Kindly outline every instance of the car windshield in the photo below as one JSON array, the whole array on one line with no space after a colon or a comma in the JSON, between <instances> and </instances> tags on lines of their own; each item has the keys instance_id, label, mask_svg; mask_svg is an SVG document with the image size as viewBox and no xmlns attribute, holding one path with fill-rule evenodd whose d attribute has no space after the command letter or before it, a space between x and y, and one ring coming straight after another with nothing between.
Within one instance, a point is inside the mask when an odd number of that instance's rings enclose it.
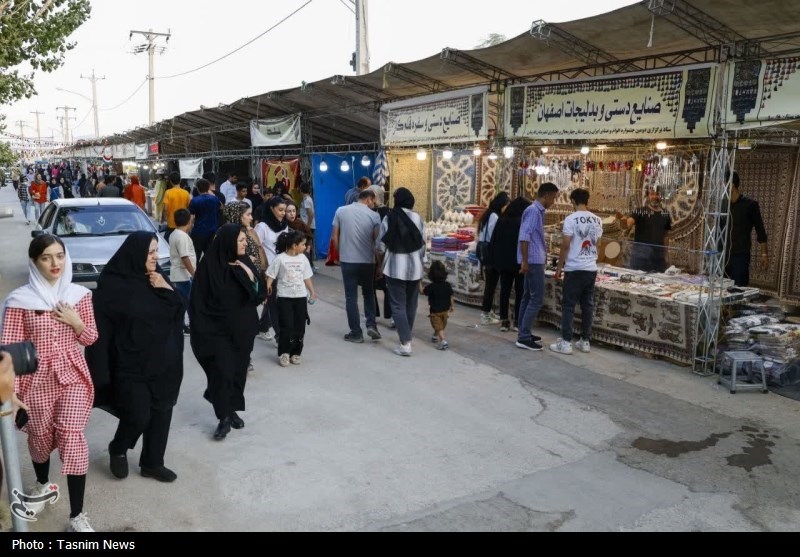
<instances>
[{"instance_id":1,"label":"car windshield","mask_svg":"<svg viewBox=\"0 0 800 557\"><path fill-rule=\"evenodd\" d=\"M63 207L59 212L54 229L55 234L59 236L108 236L128 234L139 231L155 232L155 227L146 215L136 207L95 205L79 207Z\"/></svg>"}]
</instances>

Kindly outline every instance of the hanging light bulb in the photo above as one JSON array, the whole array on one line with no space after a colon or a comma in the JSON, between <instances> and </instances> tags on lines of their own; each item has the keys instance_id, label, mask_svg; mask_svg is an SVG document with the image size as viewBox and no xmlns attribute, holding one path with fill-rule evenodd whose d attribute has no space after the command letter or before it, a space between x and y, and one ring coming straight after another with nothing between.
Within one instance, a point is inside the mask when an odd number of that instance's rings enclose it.
<instances>
[{"instance_id":1,"label":"hanging light bulb","mask_svg":"<svg viewBox=\"0 0 800 557\"><path fill-rule=\"evenodd\" d=\"M452 150L453 149L447 148L442 152L443 159L447 160L451 160L452 159L454 154Z\"/></svg>"},{"instance_id":2,"label":"hanging light bulb","mask_svg":"<svg viewBox=\"0 0 800 557\"><path fill-rule=\"evenodd\" d=\"M498 156L496 152L493 152L489 154L488 158L493 161L498 159Z\"/></svg>"},{"instance_id":3,"label":"hanging light bulb","mask_svg":"<svg viewBox=\"0 0 800 557\"><path fill-rule=\"evenodd\" d=\"M670 162L669 158L667 157L662 157L661 162L661 166L665 168L669 166Z\"/></svg>"},{"instance_id":4,"label":"hanging light bulb","mask_svg":"<svg viewBox=\"0 0 800 557\"><path fill-rule=\"evenodd\" d=\"M368 167L371 165L371 161L370 158L366 155L364 155L361 161L361 165L364 167Z\"/></svg>"},{"instance_id":5,"label":"hanging light bulb","mask_svg":"<svg viewBox=\"0 0 800 557\"><path fill-rule=\"evenodd\" d=\"M542 147L541 149L541 153L543 154L547 154L549 152L549 148L547 147Z\"/></svg>"},{"instance_id":6,"label":"hanging light bulb","mask_svg":"<svg viewBox=\"0 0 800 557\"><path fill-rule=\"evenodd\" d=\"M515 151L515 150L513 146L507 146L503 148L503 154L506 159L510 159L514 157Z\"/></svg>"},{"instance_id":7,"label":"hanging light bulb","mask_svg":"<svg viewBox=\"0 0 800 557\"><path fill-rule=\"evenodd\" d=\"M590 154L590 148L587 146L585 146L581 148L581 154L585 156Z\"/></svg>"},{"instance_id":8,"label":"hanging light bulb","mask_svg":"<svg viewBox=\"0 0 800 557\"><path fill-rule=\"evenodd\" d=\"M320 162L319 169L322 173L323 171L323 173L328 171L328 165L327 163L324 159Z\"/></svg>"},{"instance_id":9,"label":"hanging light bulb","mask_svg":"<svg viewBox=\"0 0 800 557\"><path fill-rule=\"evenodd\" d=\"M478 146L477 145L473 151L473 155L476 157L478 157L482 155L482 151L480 147Z\"/></svg>"},{"instance_id":10,"label":"hanging light bulb","mask_svg":"<svg viewBox=\"0 0 800 557\"><path fill-rule=\"evenodd\" d=\"M420 161L425 161L427 158L427 151L421 148L417 153L417 159Z\"/></svg>"},{"instance_id":11,"label":"hanging light bulb","mask_svg":"<svg viewBox=\"0 0 800 557\"><path fill-rule=\"evenodd\" d=\"M662 141L663 142L658 142L656 145L657 150L661 150L662 151L667 149L668 145L667 143Z\"/></svg>"},{"instance_id":12,"label":"hanging light bulb","mask_svg":"<svg viewBox=\"0 0 800 557\"><path fill-rule=\"evenodd\" d=\"M349 172L350 170L350 165L347 160L344 160L341 165L341 167L340 167L342 172Z\"/></svg>"}]
</instances>

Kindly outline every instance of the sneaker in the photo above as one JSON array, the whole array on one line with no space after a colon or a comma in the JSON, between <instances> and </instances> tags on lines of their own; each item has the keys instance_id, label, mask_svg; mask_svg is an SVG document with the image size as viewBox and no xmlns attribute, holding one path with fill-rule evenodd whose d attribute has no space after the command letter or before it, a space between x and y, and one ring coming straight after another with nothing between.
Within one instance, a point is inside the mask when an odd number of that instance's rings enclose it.
<instances>
[{"instance_id":1,"label":"sneaker","mask_svg":"<svg viewBox=\"0 0 800 557\"><path fill-rule=\"evenodd\" d=\"M503 320L501 326L500 331L506 333L504 332L509 332L510 328L511 328L510 321L506 320Z\"/></svg>"},{"instance_id":2,"label":"sneaker","mask_svg":"<svg viewBox=\"0 0 800 557\"><path fill-rule=\"evenodd\" d=\"M183 333L186 337L190 336L190 330L189 326L184 325L183 329Z\"/></svg>"},{"instance_id":3,"label":"sneaker","mask_svg":"<svg viewBox=\"0 0 800 557\"><path fill-rule=\"evenodd\" d=\"M493 325L499 323L499 319L495 318L491 313L481 313L480 324L483 325Z\"/></svg>"},{"instance_id":4,"label":"sneaker","mask_svg":"<svg viewBox=\"0 0 800 557\"><path fill-rule=\"evenodd\" d=\"M49 482L44 484L37 483L25 494L32 498L37 498L46 495L52 491L51 485L55 485ZM31 502L29 503L25 503L25 506L32 512L37 515L41 513L45 509L47 502L39 502L35 503Z\"/></svg>"},{"instance_id":5,"label":"sneaker","mask_svg":"<svg viewBox=\"0 0 800 557\"><path fill-rule=\"evenodd\" d=\"M88 517L86 513L82 513L77 516L73 518L70 518L70 524L67 532L96 532L91 526L89 522Z\"/></svg>"},{"instance_id":6,"label":"sneaker","mask_svg":"<svg viewBox=\"0 0 800 557\"><path fill-rule=\"evenodd\" d=\"M572 343L569 342L562 339L558 339L557 341L549 346L550 350L556 353L567 355L572 355L573 353Z\"/></svg>"},{"instance_id":7,"label":"sneaker","mask_svg":"<svg viewBox=\"0 0 800 557\"><path fill-rule=\"evenodd\" d=\"M389 323L389 328L393 330L396 329L396 325L394 320L392 318Z\"/></svg>"},{"instance_id":8,"label":"sneaker","mask_svg":"<svg viewBox=\"0 0 800 557\"><path fill-rule=\"evenodd\" d=\"M266 342L270 342L274 340L275 336L274 334L271 330L266 332L262 332L257 335L257 338L261 340Z\"/></svg>"},{"instance_id":9,"label":"sneaker","mask_svg":"<svg viewBox=\"0 0 800 557\"><path fill-rule=\"evenodd\" d=\"M438 344L439 342L439 340L438 335L434 334L431 338L431 342L434 344Z\"/></svg>"},{"instance_id":10,"label":"sneaker","mask_svg":"<svg viewBox=\"0 0 800 557\"><path fill-rule=\"evenodd\" d=\"M437 349L441 351L445 351L449 349L449 343L446 341L442 341L444 342L440 343Z\"/></svg>"},{"instance_id":11,"label":"sneaker","mask_svg":"<svg viewBox=\"0 0 800 557\"><path fill-rule=\"evenodd\" d=\"M591 352L591 348L590 343L589 341L581 340L576 343L576 347L580 352L585 353L587 354Z\"/></svg>"},{"instance_id":12,"label":"sneaker","mask_svg":"<svg viewBox=\"0 0 800 557\"><path fill-rule=\"evenodd\" d=\"M396 355L403 357L410 357L412 354L411 344L410 343L406 345L401 345L395 348L393 351Z\"/></svg>"},{"instance_id":13,"label":"sneaker","mask_svg":"<svg viewBox=\"0 0 800 557\"><path fill-rule=\"evenodd\" d=\"M517 324L515 323L513 323L511 329L514 332L519 332L519 329Z\"/></svg>"},{"instance_id":14,"label":"sneaker","mask_svg":"<svg viewBox=\"0 0 800 557\"><path fill-rule=\"evenodd\" d=\"M357 344L363 344L364 340L363 335L357 335L351 332L344 336L345 341Z\"/></svg>"},{"instance_id":15,"label":"sneaker","mask_svg":"<svg viewBox=\"0 0 800 557\"><path fill-rule=\"evenodd\" d=\"M500 321L500 317L492 310L489 312L489 316L493 319L498 321L498 322Z\"/></svg>"},{"instance_id":16,"label":"sneaker","mask_svg":"<svg viewBox=\"0 0 800 557\"><path fill-rule=\"evenodd\" d=\"M291 365L301 365L302 361L302 357L296 355L295 356L291 356L290 361Z\"/></svg>"},{"instance_id":17,"label":"sneaker","mask_svg":"<svg viewBox=\"0 0 800 557\"><path fill-rule=\"evenodd\" d=\"M290 363L290 358L289 354L284 354L280 356L279 361L280 366L286 368L284 367L289 367Z\"/></svg>"},{"instance_id":18,"label":"sneaker","mask_svg":"<svg viewBox=\"0 0 800 557\"><path fill-rule=\"evenodd\" d=\"M371 340L376 341L382 340L382 336L379 331L376 328L372 327L374 328L369 328L367 329L367 333Z\"/></svg>"},{"instance_id":19,"label":"sneaker","mask_svg":"<svg viewBox=\"0 0 800 557\"><path fill-rule=\"evenodd\" d=\"M520 341L519 339L516 343L516 346L521 349L525 349L531 351L543 351L543 346L536 341L532 340Z\"/></svg>"}]
</instances>

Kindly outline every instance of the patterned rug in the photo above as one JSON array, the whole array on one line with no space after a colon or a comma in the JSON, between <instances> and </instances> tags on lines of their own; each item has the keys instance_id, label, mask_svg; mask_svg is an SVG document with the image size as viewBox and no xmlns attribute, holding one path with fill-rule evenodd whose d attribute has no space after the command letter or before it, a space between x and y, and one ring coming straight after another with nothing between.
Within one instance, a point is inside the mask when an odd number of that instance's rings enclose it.
<instances>
[{"instance_id":1,"label":"patterned rug","mask_svg":"<svg viewBox=\"0 0 800 557\"><path fill-rule=\"evenodd\" d=\"M506 162L499 158L495 160L490 159L484 154L480 159L478 183L479 185L479 193L477 203L484 207L488 207L491 202L500 191L504 191L509 194L512 199L516 198L518 194L517 182L518 180L518 174L515 165Z\"/></svg>"},{"instance_id":2,"label":"patterned rug","mask_svg":"<svg viewBox=\"0 0 800 557\"><path fill-rule=\"evenodd\" d=\"M388 152L389 162L391 191L403 187L409 189L416 198L415 211L421 215L426 222L430 219L431 214L430 207L432 176L432 162L430 158L423 161L418 161L415 152Z\"/></svg>"},{"instance_id":3,"label":"patterned rug","mask_svg":"<svg viewBox=\"0 0 800 557\"><path fill-rule=\"evenodd\" d=\"M445 212L475 204L476 198L476 167L474 155L470 152L456 152L451 159L445 159L440 151L435 151L433 181L432 217L436 222Z\"/></svg>"},{"instance_id":4,"label":"patterned rug","mask_svg":"<svg viewBox=\"0 0 800 557\"><path fill-rule=\"evenodd\" d=\"M665 358L684 364L690 364L693 357L694 317L696 312L693 307L662 299L605 288L599 283L595 289L595 312L591 339L632 350ZM560 327L562 285L549 277L546 281L544 305L539 315L539 320ZM580 332L580 309L576 308L575 332Z\"/></svg>"},{"instance_id":5,"label":"patterned rug","mask_svg":"<svg viewBox=\"0 0 800 557\"><path fill-rule=\"evenodd\" d=\"M735 167L741 179L741 192L759 203L768 238L768 247L770 255L770 266L765 272L760 265L760 249L753 233L753 245L751 267L751 285L776 295L780 292L782 271L789 271L784 266L785 247L795 231L789 229L789 210L797 211L797 207L791 207L792 193L797 161L797 152L795 148L772 148L765 147L749 152L738 152ZM795 246L794 253L798 252Z\"/></svg>"},{"instance_id":6,"label":"patterned rug","mask_svg":"<svg viewBox=\"0 0 800 557\"><path fill-rule=\"evenodd\" d=\"M791 302L800 303L800 249L797 248L800 244L800 187L792 187L792 198L790 202L789 215L787 223L786 241L784 245L783 262L783 269L781 275L781 298ZM794 185L800 183L800 164L795 163L797 167L793 181ZM800 156L800 152L796 151L796 155Z\"/></svg>"}]
</instances>

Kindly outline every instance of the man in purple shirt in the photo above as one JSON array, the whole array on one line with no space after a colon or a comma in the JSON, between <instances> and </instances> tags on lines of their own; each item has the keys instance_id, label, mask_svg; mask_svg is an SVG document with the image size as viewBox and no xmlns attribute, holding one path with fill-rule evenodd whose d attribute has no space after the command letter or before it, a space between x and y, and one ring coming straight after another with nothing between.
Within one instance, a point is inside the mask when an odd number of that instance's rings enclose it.
<instances>
[{"instance_id":1,"label":"man in purple shirt","mask_svg":"<svg viewBox=\"0 0 800 557\"><path fill-rule=\"evenodd\" d=\"M551 183L544 183L538 189L538 199L524 212L519 237L518 262L521 266L521 272L525 277L523 297L520 301L517 347L532 351L542 351L541 338L532 334L531 329L543 304L545 281L545 269L547 252L544 235L545 211L554 204L559 192L558 187Z\"/></svg>"}]
</instances>

